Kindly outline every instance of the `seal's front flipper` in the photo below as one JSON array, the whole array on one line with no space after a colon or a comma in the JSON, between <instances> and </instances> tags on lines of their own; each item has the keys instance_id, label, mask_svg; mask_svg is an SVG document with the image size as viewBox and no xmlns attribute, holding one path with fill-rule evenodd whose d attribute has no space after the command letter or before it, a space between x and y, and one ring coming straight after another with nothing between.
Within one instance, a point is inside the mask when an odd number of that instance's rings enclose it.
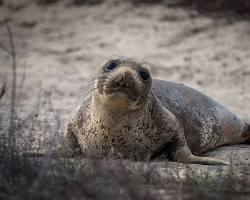
<instances>
[{"instance_id":1,"label":"seal's front flipper","mask_svg":"<svg viewBox=\"0 0 250 200\"><path fill-rule=\"evenodd\" d=\"M226 161L220 159L205 157L196 156L192 154L187 144L182 128L179 128L177 137L173 138L172 137L172 141L166 144L166 149L165 149L169 156L175 161L185 163L201 164L206 165L229 165L230 163Z\"/></svg>"},{"instance_id":2,"label":"seal's front flipper","mask_svg":"<svg viewBox=\"0 0 250 200\"><path fill-rule=\"evenodd\" d=\"M208 165L229 165L230 163L224 160L220 159L213 158L207 157L201 157L192 155L190 159L189 163L199 164Z\"/></svg>"},{"instance_id":3,"label":"seal's front flipper","mask_svg":"<svg viewBox=\"0 0 250 200\"><path fill-rule=\"evenodd\" d=\"M61 155L62 154L66 155L70 157L75 155L79 155L81 152L79 144L77 138L72 130L72 124L69 122L67 126L64 134L62 143L58 149L58 153L59 151Z\"/></svg>"}]
</instances>

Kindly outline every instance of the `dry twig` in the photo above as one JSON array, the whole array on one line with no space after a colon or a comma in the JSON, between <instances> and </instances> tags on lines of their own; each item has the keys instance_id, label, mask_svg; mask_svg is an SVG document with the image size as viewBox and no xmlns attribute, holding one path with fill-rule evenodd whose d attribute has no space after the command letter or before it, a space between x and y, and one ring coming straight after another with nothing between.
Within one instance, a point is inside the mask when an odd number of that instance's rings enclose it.
<instances>
[{"instance_id":1,"label":"dry twig","mask_svg":"<svg viewBox=\"0 0 250 200\"><path fill-rule=\"evenodd\" d=\"M14 123L15 115L16 95L16 81L17 83L16 76L16 52L15 47L12 30L8 23L6 23L6 28L8 33L9 39L10 47L9 51L5 46L1 45L0 44L0 48L1 48L8 53L11 58L12 66L12 85L11 102L10 111L8 132L4 142L3 156L3 160L1 168L1 170L2 176L5 172L7 168L8 170L8 164L12 157L14 148L14 141L13 143L15 136L15 121Z\"/></svg>"},{"instance_id":2,"label":"dry twig","mask_svg":"<svg viewBox=\"0 0 250 200\"><path fill-rule=\"evenodd\" d=\"M4 80L2 87L0 91L0 101L4 95L6 91L6 81Z\"/></svg>"}]
</instances>

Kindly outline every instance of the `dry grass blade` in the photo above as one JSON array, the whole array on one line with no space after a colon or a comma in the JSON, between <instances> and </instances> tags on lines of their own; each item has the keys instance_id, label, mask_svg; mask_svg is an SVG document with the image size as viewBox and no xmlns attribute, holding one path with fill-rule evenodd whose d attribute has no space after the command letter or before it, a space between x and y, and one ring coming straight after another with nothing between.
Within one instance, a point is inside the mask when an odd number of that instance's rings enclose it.
<instances>
[{"instance_id":1,"label":"dry grass blade","mask_svg":"<svg viewBox=\"0 0 250 200\"><path fill-rule=\"evenodd\" d=\"M16 51L13 36L12 30L8 23L6 23L6 27L8 34L10 46L10 50L8 52L7 49L8 48L5 48L8 53L11 58L12 64L12 83L11 102L10 111L9 122L9 126L7 135L5 136L6 140L5 142L4 140L4 147L3 162L1 168L2 175L8 168L8 162L11 158L13 154L14 147L15 129L15 120L14 122L15 116L16 94L16 81L17 83L16 76ZM2 46L1 46L2 48L4 47ZM6 143L7 141L7 145Z\"/></svg>"},{"instance_id":2,"label":"dry grass blade","mask_svg":"<svg viewBox=\"0 0 250 200\"><path fill-rule=\"evenodd\" d=\"M9 35L10 49L11 47L10 55L12 59L12 85L11 102L10 119L8 135L8 146L12 146L11 143L11 141L14 136L14 121L15 113L16 95L16 54L14 42L12 31L12 30L8 23L7 26L7 30Z\"/></svg>"},{"instance_id":3,"label":"dry grass blade","mask_svg":"<svg viewBox=\"0 0 250 200\"><path fill-rule=\"evenodd\" d=\"M9 54L10 54L10 53L9 49L2 44L0 42L0 47L1 49Z\"/></svg>"}]
</instances>

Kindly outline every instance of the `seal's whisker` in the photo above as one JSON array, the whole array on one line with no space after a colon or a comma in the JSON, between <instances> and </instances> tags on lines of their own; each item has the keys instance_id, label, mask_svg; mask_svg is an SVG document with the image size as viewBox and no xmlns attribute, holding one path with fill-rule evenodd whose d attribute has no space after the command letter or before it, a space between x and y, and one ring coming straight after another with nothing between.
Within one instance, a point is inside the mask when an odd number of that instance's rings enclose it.
<instances>
[{"instance_id":1,"label":"seal's whisker","mask_svg":"<svg viewBox=\"0 0 250 200\"><path fill-rule=\"evenodd\" d=\"M103 86L103 84L108 76L109 77L111 76L108 74L101 76L97 78L92 79L90 83L89 82L88 87L93 86L97 87L95 85L95 81L98 80L98 84L97 88L91 89L88 93L87 91L87 95L92 92L98 88Z\"/></svg>"},{"instance_id":2,"label":"seal's whisker","mask_svg":"<svg viewBox=\"0 0 250 200\"><path fill-rule=\"evenodd\" d=\"M89 87L95 86L95 83L98 78L98 83L103 82L104 82L104 80L108 77L108 73L107 75L104 75L97 78L97 77L94 78L90 80L86 87L84 87L84 90L87 90L91 88Z\"/></svg>"},{"instance_id":3,"label":"seal's whisker","mask_svg":"<svg viewBox=\"0 0 250 200\"><path fill-rule=\"evenodd\" d=\"M144 97L146 97L143 102L144 103L146 103L146 100L149 100L150 103L152 103L152 100L148 97L149 96L145 94Z\"/></svg>"},{"instance_id":4,"label":"seal's whisker","mask_svg":"<svg viewBox=\"0 0 250 200\"><path fill-rule=\"evenodd\" d=\"M90 87L95 87L95 85L96 87L95 82L92 82L88 84L84 89L84 91L88 91L89 89L93 89ZM107 78L101 78L98 82L99 84L105 82L103 81Z\"/></svg>"},{"instance_id":5,"label":"seal's whisker","mask_svg":"<svg viewBox=\"0 0 250 200\"><path fill-rule=\"evenodd\" d=\"M145 100L141 103L147 102L146 101L147 98L150 102L151 103L152 103L152 99L149 97L150 93L151 92L147 93L143 90L146 90L142 87L138 87L141 89L141 93L143 97L146 97L141 100Z\"/></svg>"},{"instance_id":6,"label":"seal's whisker","mask_svg":"<svg viewBox=\"0 0 250 200\"><path fill-rule=\"evenodd\" d=\"M90 94L99 88L100 88L104 85L100 85L98 86L97 86L89 91L85 94L83 99L84 101L87 96L88 95Z\"/></svg>"},{"instance_id":7,"label":"seal's whisker","mask_svg":"<svg viewBox=\"0 0 250 200\"><path fill-rule=\"evenodd\" d=\"M95 87L91 88L91 90L87 92L95 91L94 90L104 86L105 81L106 83L105 79L98 81L98 84L96 85L93 84L91 85Z\"/></svg>"},{"instance_id":8,"label":"seal's whisker","mask_svg":"<svg viewBox=\"0 0 250 200\"><path fill-rule=\"evenodd\" d=\"M95 87L91 89L85 93L83 97L83 101L85 101L86 97L92 93L94 91L99 88L103 87L103 83L106 82L104 80L106 79L104 79L98 82L100 84L97 86L93 84L91 85Z\"/></svg>"},{"instance_id":9,"label":"seal's whisker","mask_svg":"<svg viewBox=\"0 0 250 200\"><path fill-rule=\"evenodd\" d=\"M93 83L96 83L94 82L98 79L99 81L101 79L102 80L108 77L108 75L104 75L99 77L97 77L99 78L95 77L89 80L89 82L87 86Z\"/></svg>"},{"instance_id":10,"label":"seal's whisker","mask_svg":"<svg viewBox=\"0 0 250 200\"><path fill-rule=\"evenodd\" d=\"M89 82L95 81L97 79L103 78L104 77L108 77L109 76L111 72L107 72L103 75L100 75L96 76L89 80Z\"/></svg>"}]
</instances>

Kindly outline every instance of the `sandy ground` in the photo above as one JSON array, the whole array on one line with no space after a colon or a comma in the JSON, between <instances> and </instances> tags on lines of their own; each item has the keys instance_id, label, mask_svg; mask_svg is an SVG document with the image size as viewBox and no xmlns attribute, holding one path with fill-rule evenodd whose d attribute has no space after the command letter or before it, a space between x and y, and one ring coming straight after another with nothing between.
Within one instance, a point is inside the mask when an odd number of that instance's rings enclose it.
<instances>
[{"instance_id":1,"label":"sandy ground","mask_svg":"<svg viewBox=\"0 0 250 200\"><path fill-rule=\"evenodd\" d=\"M0 20L8 19L13 31L17 53L18 73L18 107L22 110L31 110L36 108L38 101L41 105L40 110L52 111L56 110L63 111L60 117L65 119L74 107L78 105L89 81L93 77L101 63L113 54L129 57L148 62L152 65L152 73L154 78L181 82L202 91L225 105L231 110L243 118L250 119L250 21L235 19L229 16L221 17L216 17L201 15L194 10L175 7L170 7L159 5L153 5L149 6L143 5L136 7L128 3L114 4L110 2L93 6L68 6L63 2L47 6L41 6L23 1L10 1L0 8ZM11 67L10 58L4 51L0 51L0 76L1 84L6 78L7 82L7 93L2 100L1 109L6 108L11 92ZM0 42L9 48L8 35L5 28L1 23L0 30ZM21 111L20 115L26 113Z\"/></svg>"}]
</instances>

